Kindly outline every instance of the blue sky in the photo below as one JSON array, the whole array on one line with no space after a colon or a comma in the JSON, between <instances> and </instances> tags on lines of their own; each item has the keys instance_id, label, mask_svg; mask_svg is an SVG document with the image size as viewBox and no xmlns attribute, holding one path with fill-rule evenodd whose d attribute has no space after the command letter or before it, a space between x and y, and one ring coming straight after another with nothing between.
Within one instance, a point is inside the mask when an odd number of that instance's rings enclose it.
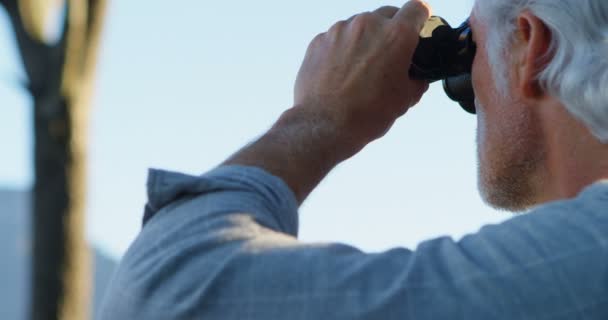
<instances>
[{"instance_id":1,"label":"blue sky","mask_svg":"<svg viewBox=\"0 0 608 320\"><path fill-rule=\"evenodd\" d=\"M213 167L239 148L264 132L283 111L291 106L294 80L309 41L337 21L385 5L403 5L397 1L192 1L182 1L172 7L165 1L141 1L114 1L110 3L99 63L89 134L90 142L87 234L90 240L112 255L120 256L137 234L145 199L146 168L153 167L199 174ZM357 156L337 167L310 197L301 209L301 238L306 241L340 241L373 251L399 246L414 247L423 240L444 235L459 237L484 225L507 219L509 214L492 210L482 203L476 188L475 117L465 113L443 94L440 84L434 84L418 106L408 112L383 139L373 143ZM0 186L25 189L32 185L31 102L20 87L21 71L6 18L1 15L0 42L4 49L0 51L0 144L4 153L0 158ZM429 1L435 12L457 26L470 12L472 0L437 1Z\"/></svg>"}]
</instances>

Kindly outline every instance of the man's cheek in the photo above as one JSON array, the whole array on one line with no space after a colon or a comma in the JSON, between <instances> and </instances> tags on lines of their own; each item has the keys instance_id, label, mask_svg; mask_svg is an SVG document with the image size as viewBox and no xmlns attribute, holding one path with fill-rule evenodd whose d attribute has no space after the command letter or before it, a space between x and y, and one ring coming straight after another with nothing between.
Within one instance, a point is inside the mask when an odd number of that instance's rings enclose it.
<instances>
[{"instance_id":1,"label":"man's cheek","mask_svg":"<svg viewBox=\"0 0 608 320\"><path fill-rule=\"evenodd\" d=\"M476 97L475 102L477 125L476 137L478 149L482 149L486 139L486 134L487 132L484 108Z\"/></svg>"},{"instance_id":2,"label":"man's cheek","mask_svg":"<svg viewBox=\"0 0 608 320\"><path fill-rule=\"evenodd\" d=\"M488 111L487 106L478 99L475 104L477 112L476 114L477 122L477 131L476 133L477 147L480 154L480 160L487 161L491 156L491 154L496 147L497 136L500 132L500 124L493 121L492 116Z\"/></svg>"}]
</instances>

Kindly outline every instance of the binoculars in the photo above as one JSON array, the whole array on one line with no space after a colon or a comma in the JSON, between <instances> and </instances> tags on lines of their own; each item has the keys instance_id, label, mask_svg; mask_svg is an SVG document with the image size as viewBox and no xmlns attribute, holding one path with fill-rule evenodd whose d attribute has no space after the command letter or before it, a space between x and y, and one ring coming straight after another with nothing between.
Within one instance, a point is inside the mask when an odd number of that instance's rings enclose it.
<instances>
[{"instance_id":1,"label":"binoculars","mask_svg":"<svg viewBox=\"0 0 608 320\"><path fill-rule=\"evenodd\" d=\"M414 53L409 73L411 79L424 80L431 83L442 79L444 90L449 98L459 103L464 110L475 115L474 93L471 78L471 69L476 50L476 45L472 39L472 34L468 19L457 28L452 28L442 17L432 16L425 24L420 34L420 41Z\"/></svg>"}]
</instances>

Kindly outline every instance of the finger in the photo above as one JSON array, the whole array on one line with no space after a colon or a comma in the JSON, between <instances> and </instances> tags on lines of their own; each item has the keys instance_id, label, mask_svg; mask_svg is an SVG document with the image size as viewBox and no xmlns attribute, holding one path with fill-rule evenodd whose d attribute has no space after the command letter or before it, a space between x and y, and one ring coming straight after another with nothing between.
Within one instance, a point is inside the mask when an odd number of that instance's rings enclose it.
<instances>
[{"instance_id":1,"label":"finger","mask_svg":"<svg viewBox=\"0 0 608 320\"><path fill-rule=\"evenodd\" d=\"M375 14L378 14L387 18L393 18L398 11L399 11L399 8L392 6L384 6L374 11Z\"/></svg>"},{"instance_id":2,"label":"finger","mask_svg":"<svg viewBox=\"0 0 608 320\"><path fill-rule=\"evenodd\" d=\"M421 30L424 24L429 18L431 14L431 8L424 2L420 0L410 0L394 15L393 19L402 21L410 24L414 24L417 30Z\"/></svg>"},{"instance_id":3,"label":"finger","mask_svg":"<svg viewBox=\"0 0 608 320\"><path fill-rule=\"evenodd\" d=\"M349 18L350 19L344 20L347 22L351 22L357 17L364 14L369 13L369 10L368 12L364 12L357 14L354 15Z\"/></svg>"}]
</instances>

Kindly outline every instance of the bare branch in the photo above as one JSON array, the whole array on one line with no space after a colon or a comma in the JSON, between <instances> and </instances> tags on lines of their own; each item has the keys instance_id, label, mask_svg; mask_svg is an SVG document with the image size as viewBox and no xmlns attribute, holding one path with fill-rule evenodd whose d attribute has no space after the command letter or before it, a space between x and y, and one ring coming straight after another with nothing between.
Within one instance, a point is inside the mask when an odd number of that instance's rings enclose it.
<instances>
[{"instance_id":1,"label":"bare branch","mask_svg":"<svg viewBox=\"0 0 608 320\"><path fill-rule=\"evenodd\" d=\"M78 91L83 90L87 91L86 88L80 88L78 84L88 83L94 72L98 48L103 22L105 16L106 0L68 0L68 12L67 16L69 20L65 37L65 55L64 75L62 88L67 96L75 96L70 91L74 90Z\"/></svg>"},{"instance_id":2,"label":"bare branch","mask_svg":"<svg viewBox=\"0 0 608 320\"><path fill-rule=\"evenodd\" d=\"M17 10L17 0L0 0L0 5L4 6L6 10L10 12L11 11Z\"/></svg>"},{"instance_id":3,"label":"bare branch","mask_svg":"<svg viewBox=\"0 0 608 320\"><path fill-rule=\"evenodd\" d=\"M67 0L67 11L66 15L67 23L67 27L64 36L65 61L63 68L62 91L68 97L74 97L79 90L80 76L83 62L82 61L86 43L88 6L89 4L87 0Z\"/></svg>"},{"instance_id":4,"label":"bare branch","mask_svg":"<svg viewBox=\"0 0 608 320\"><path fill-rule=\"evenodd\" d=\"M98 49L100 42L105 18L105 14L107 7L107 0L89 0L89 11L88 16L87 31L85 51L83 55L84 60L83 62L82 71L83 77L88 78L86 79L93 77L95 66L97 61Z\"/></svg>"},{"instance_id":5,"label":"bare branch","mask_svg":"<svg viewBox=\"0 0 608 320\"><path fill-rule=\"evenodd\" d=\"M23 23L25 29L32 38L39 42L45 42L45 30L46 22L51 11L50 9L53 4L53 1L47 0L19 0L19 10Z\"/></svg>"},{"instance_id":6,"label":"bare branch","mask_svg":"<svg viewBox=\"0 0 608 320\"><path fill-rule=\"evenodd\" d=\"M60 73L61 69L57 70L57 65L52 60L54 56L50 47L44 43L31 36L27 30L23 18L20 13L19 7L22 0L3 0L4 4L13 27L16 40L21 55L24 68L29 80L28 88L34 96L44 95L44 91L49 89L49 83L57 83L60 78Z\"/></svg>"}]
</instances>

